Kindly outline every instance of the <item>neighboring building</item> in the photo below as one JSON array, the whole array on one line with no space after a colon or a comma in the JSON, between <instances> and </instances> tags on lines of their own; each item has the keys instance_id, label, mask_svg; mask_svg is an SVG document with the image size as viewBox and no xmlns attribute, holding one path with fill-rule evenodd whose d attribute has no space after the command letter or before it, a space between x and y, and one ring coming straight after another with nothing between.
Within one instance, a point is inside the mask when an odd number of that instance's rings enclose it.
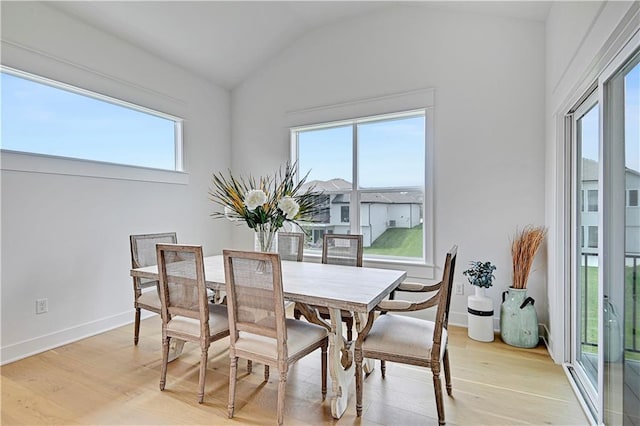
<instances>
[{"instance_id":1,"label":"neighboring building","mask_svg":"<svg viewBox=\"0 0 640 426\"><path fill-rule=\"evenodd\" d=\"M596 253L599 245L598 236L598 224L600 207L598 197L598 177L599 171L598 162L585 158L582 162L582 190L580 195L581 207L580 205L581 216L580 220L581 244L583 253ZM640 220L637 211L640 207L639 193L640 189L640 172L626 167L625 172L625 205L626 209L625 220L625 251L629 254L640 254Z\"/></svg>"},{"instance_id":2,"label":"neighboring building","mask_svg":"<svg viewBox=\"0 0 640 426\"><path fill-rule=\"evenodd\" d=\"M361 193L361 206L360 221L364 247L370 247L377 238L390 228L413 228L423 223L422 207L424 198L421 190L414 191L365 192ZM322 244L322 236L326 233L350 233L350 206L352 184L344 179L337 178L326 181L310 181L304 187L314 186L317 191L324 192L325 202L315 223L307 225L312 232L309 246L318 247Z\"/></svg>"}]
</instances>

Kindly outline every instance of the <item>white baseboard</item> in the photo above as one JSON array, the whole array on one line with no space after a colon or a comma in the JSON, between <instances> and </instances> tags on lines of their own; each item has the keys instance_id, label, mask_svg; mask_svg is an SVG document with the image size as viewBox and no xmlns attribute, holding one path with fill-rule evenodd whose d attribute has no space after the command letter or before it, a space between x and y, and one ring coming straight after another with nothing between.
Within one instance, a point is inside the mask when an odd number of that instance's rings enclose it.
<instances>
[{"instance_id":1,"label":"white baseboard","mask_svg":"<svg viewBox=\"0 0 640 426\"><path fill-rule=\"evenodd\" d=\"M0 348L0 365L4 365L48 350L108 331L128 324L132 324L134 320L134 310L119 314L80 325L51 333L5 346ZM142 311L142 320L157 314L146 311ZM132 345L133 343L133 330L131 330L132 334Z\"/></svg>"}]
</instances>

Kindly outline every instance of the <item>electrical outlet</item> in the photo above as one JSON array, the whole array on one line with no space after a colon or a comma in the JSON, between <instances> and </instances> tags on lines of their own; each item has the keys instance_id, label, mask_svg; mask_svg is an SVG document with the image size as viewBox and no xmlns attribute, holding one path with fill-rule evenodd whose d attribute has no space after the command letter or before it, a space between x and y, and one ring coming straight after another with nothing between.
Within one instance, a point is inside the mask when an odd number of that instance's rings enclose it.
<instances>
[{"instance_id":1,"label":"electrical outlet","mask_svg":"<svg viewBox=\"0 0 640 426\"><path fill-rule=\"evenodd\" d=\"M459 283L455 283L455 291L456 295L464 295L464 285L465 284L457 282Z\"/></svg>"},{"instance_id":2,"label":"electrical outlet","mask_svg":"<svg viewBox=\"0 0 640 426\"><path fill-rule=\"evenodd\" d=\"M47 297L42 299L37 299L36 302L36 314L42 314L48 312L48 301Z\"/></svg>"}]
</instances>

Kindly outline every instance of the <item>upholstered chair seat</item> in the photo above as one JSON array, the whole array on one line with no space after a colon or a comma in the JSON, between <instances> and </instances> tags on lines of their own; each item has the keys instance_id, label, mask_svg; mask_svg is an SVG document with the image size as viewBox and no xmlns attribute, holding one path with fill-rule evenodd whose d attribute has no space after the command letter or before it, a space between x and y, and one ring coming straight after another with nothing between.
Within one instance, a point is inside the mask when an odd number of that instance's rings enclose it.
<instances>
[{"instance_id":1,"label":"upholstered chair seat","mask_svg":"<svg viewBox=\"0 0 640 426\"><path fill-rule=\"evenodd\" d=\"M363 350L368 353L377 352L417 359L430 359L433 345L433 336L435 328L435 322L405 316L387 314L380 316L374 323L372 328L362 346ZM447 341L447 330L443 328L439 360L443 359Z\"/></svg>"}]
</instances>

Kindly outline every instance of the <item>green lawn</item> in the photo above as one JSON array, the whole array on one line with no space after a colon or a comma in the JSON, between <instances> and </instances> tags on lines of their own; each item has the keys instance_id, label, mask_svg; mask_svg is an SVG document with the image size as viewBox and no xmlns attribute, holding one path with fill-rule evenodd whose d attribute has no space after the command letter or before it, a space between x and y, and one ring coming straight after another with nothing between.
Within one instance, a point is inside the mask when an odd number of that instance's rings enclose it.
<instances>
[{"instance_id":1,"label":"green lawn","mask_svg":"<svg viewBox=\"0 0 640 426\"><path fill-rule=\"evenodd\" d=\"M374 241L375 242L369 247L364 248L364 254L374 254L405 257L416 257L420 258L424 255L422 250L423 242L423 227L422 224L412 228L392 228L388 229Z\"/></svg>"}]
</instances>

